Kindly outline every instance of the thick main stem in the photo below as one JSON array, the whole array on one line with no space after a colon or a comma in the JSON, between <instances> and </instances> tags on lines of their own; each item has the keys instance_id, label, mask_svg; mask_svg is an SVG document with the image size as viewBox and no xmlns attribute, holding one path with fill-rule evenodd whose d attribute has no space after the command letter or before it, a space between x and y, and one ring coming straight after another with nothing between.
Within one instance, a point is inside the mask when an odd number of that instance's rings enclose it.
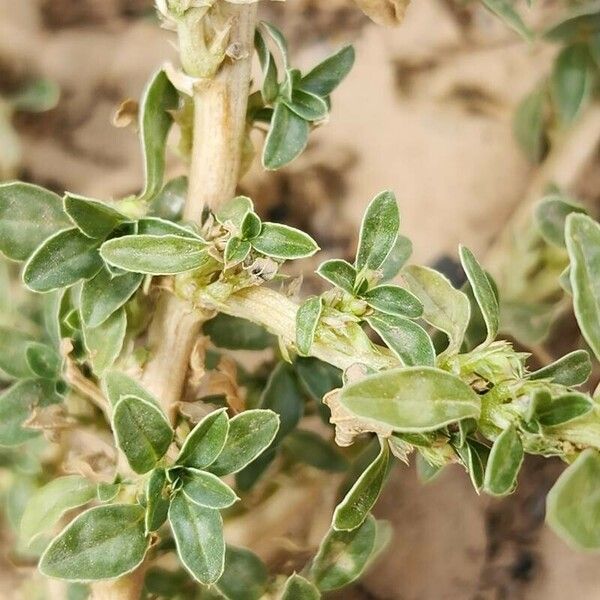
<instances>
[{"instance_id":1,"label":"thick main stem","mask_svg":"<svg viewBox=\"0 0 600 600\"><path fill-rule=\"evenodd\" d=\"M205 207L215 211L225 202L234 196L239 176L251 72L251 60L257 8L255 4L245 5L226 4L224 10L231 20L230 45L234 59L227 59L215 77L198 84L194 96L194 127L192 157L189 178L189 192L184 214L185 220L199 222ZM185 381L190 354L206 315L190 309L189 305L170 294L163 294L158 303L157 310L149 331L148 341L151 357L144 370L142 383L159 398L166 413L173 420Z\"/></svg>"}]
</instances>

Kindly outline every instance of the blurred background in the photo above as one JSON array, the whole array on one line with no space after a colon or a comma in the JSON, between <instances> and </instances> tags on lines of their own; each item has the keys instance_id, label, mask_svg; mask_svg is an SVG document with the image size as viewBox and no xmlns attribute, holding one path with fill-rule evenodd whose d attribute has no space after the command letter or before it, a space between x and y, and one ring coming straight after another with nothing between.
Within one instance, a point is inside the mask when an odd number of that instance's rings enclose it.
<instances>
[{"instance_id":1,"label":"blurred background","mask_svg":"<svg viewBox=\"0 0 600 600\"><path fill-rule=\"evenodd\" d=\"M556 281L562 262L541 243L530 218L534 206L552 183L594 209L600 190L599 170L600 110L590 99L572 124L536 130L534 114L518 125L523 100L550 71L560 44L524 41L478 4L447 0L413 0L399 29L385 29L372 24L349 0L289 0L284 3L261 2L261 17L276 22L287 35L298 66L309 66L345 43L355 43L358 63L336 94L330 123L312 136L309 150L292 165L276 173L264 173L255 165L240 185L254 199L260 214L309 230L325 251L318 259L352 254L364 207L377 192L388 187L396 192L403 217L403 233L414 241L414 261L438 267L455 278L457 243L469 245L497 278L503 302L505 332L540 363L579 344L575 326ZM114 112L123 99L138 98L148 77L166 60L176 60L171 35L160 29L150 0L0 0L0 175L5 181L17 177L61 192L65 190L100 198L119 198L140 189L143 175L135 129L113 125ZM543 525L545 494L563 468L560 462L530 459L524 468L516 494L502 501L477 496L461 468L454 465L425 487L411 468L397 468L375 514L393 522L395 533L391 548L361 583L339 597L349 600L528 600L599 599L598 557L574 553ZM27 570L1 551L0 598L13 598ZM546 2L534 7L528 17L537 25L549 24L565 5ZM2 549L8 548L20 502L11 496L4 520ZM170 158L170 176L183 172L182 163L173 152ZM320 285L306 276L306 289ZM315 266L304 263L305 274Z\"/></svg>"}]
</instances>

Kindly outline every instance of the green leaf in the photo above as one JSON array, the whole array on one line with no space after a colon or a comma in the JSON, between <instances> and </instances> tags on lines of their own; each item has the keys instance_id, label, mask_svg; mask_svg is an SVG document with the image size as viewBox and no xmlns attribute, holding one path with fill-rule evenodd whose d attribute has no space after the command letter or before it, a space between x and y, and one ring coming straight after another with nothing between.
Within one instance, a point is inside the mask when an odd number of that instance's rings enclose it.
<instances>
[{"instance_id":1,"label":"green leaf","mask_svg":"<svg viewBox=\"0 0 600 600\"><path fill-rule=\"evenodd\" d=\"M203 333L209 336L213 344L220 348L236 350L262 350L274 345L275 338L262 327L247 320L238 317L234 317L221 313L203 325Z\"/></svg>"},{"instance_id":2,"label":"green leaf","mask_svg":"<svg viewBox=\"0 0 600 600\"><path fill-rule=\"evenodd\" d=\"M159 468L152 471L147 481L145 492L146 500L145 521L145 527L146 533L158 530L165 522L167 518L169 505L168 484L167 475L165 469Z\"/></svg>"},{"instance_id":3,"label":"green leaf","mask_svg":"<svg viewBox=\"0 0 600 600\"><path fill-rule=\"evenodd\" d=\"M216 588L224 595L227 600L261 600L266 590L268 579L268 570L258 556L246 549L238 548L227 545L225 553L225 569L223 574L216 584Z\"/></svg>"},{"instance_id":4,"label":"green leaf","mask_svg":"<svg viewBox=\"0 0 600 600\"><path fill-rule=\"evenodd\" d=\"M97 376L102 377L105 372L112 367L122 350L126 332L127 324L127 316L124 308L120 308L100 325L96 327L90 327L84 326L83 331L84 344L91 364L94 372Z\"/></svg>"},{"instance_id":5,"label":"green leaf","mask_svg":"<svg viewBox=\"0 0 600 600\"><path fill-rule=\"evenodd\" d=\"M125 396L115 406L112 418L112 423L117 445L125 455L132 469L137 473L143 474L153 469L168 449L173 439L173 432L167 419L161 411L155 405L135 396Z\"/></svg>"},{"instance_id":6,"label":"green leaf","mask_svg":"<svg viewBox=\"0 0 600 600\"><path fill-rule=\"evenodd\" d=\"M251 199L245 196L237 196L224 204L215 215L218 221L222 224L230 223L240 231L242 223L247 213L255 210Z\"/></svg>"},{"instance_id":7,"label":"green leaf","mask_svg":"<svg viewBox=\"0 0 600 600\"><path fill-rule=\"evenodd\" d=\"M76 474L55 479L41 488L31 497L26 506L20 522L20 538L25 545L29 545L37 537L53 528L67 511L86 504L96 498L96 485Z\"/></svg>"},{"instance_id":8,"label":"green leaf","mask_svg":"<svg viewBox=\"0 0 600 600\"><path fill-rule=\"evenodd\" d=\"M193 270L201 267L208 257L206 250L207 246L205 242L198 238L188 238L172 235L159 236L153 235L132 235L109 240L102 245L100 253L105 261L113 266L138 273L158 275L176 274Z\"/></svg>"},{"instance_id":9,"label":"green leaf","mask_svg":"<svg viewBox=\"0 0 600 600\"><path fill-rule=\"evenodd\" d=\"M252 248L251 243L248 241L233 237L229 239L226 246L224 255L226 266L226 268L231 268L244 261L248 256Z\"/></svg>"},{"instance_id":10,"label":"green leaf","mask_svg":"<svg viewBox=\"0 0 600 600\"><path fill-rule=\"evenodd\" d=\"M136 273L126 273L114 276L107 268L102 268L93 278L86 281L82 285L80 305L81 316L84 324L88 327L96 327L102 324L129 300L142 283L143 275Z\"/></svg>"},{"instance_id":11,"label":"green leaf","mask_svg":"<svg viewBox=\"0 0 600 600\"><path fill-rule=\"evenodd\" d=\"M31 342L27 345L26 352L26 356L29 367L34 374L42 378L53 379L57 377L60 371L62 362L61 358L55 350L50 346L37 342Z\"/></svg>"},{"instance_id":12,"label":"green leaf","mask_svg":"<svg viewBox=\"0 0 600 600\"><path fill-rule=\"evenodd\" d=\"M336 53L319 64L303 77L300 83L301 89L324 98L330 95L348 74L354 65L355 57L355 52L353 46L346 46Z\"/></svg>"},{"instance_id":13,"label":"green leaf","mask_svg":"<svg viewBox=\"0 0 600 600\"><path fill-rule=\"evenodd\" d=\"M486 274L479 264L471 251L464 246L460 246L459 250L461 263L473 290L474 295L483 316L487 330L487 335L484 345L491 343L496 338L499 327L499 306L497 298L493 288Z\"/></svg>"},{"instance_id":14,"label":"green leaf","mask_svg":"<svg viewBox=\"0 0 600 600\"><path fill-rule=\"evenodd\" d=\"M184 225L156 217L145 217L137 220L137 226L136 235L145 235L162 236L171 235L179 237L188 238L195 240L203 240L193 229L192 226Z\"/></svg>"},{"instance_id":15,"label":"green leaf","mask_svg":"<svg viewBox=\"0 0 600 600\"><path fill-rule=\"evenodd\" d=\"M261 231L262 225L260 218L253 212L248 212L244 217L241 226L241 234L243 239L248 240L253 239L259 235Z\"/></svg>"},{"instance_id":16,"label":"green leaf","mask_svg":"<svg viewBox=\"0 0 600 600\"><path fill-rule=\"evenodd\" d=\"M411 318L417 318L422 316L424 308L422 303L415 295L401 287L387 284L375 287L365 293L363 297L371 307L383 313L391 315L403 316Z\"/></svg>"},{"instance_id":17,"label":"green leaf","mask_svg":"<svg viewBox=\"0 0 600 600\"><path fill-rule=\"evenodd\" d=\"M144 158L145 188L140 198L146 201L150 200L159 193L162 187L165 168L165 152L167 137L173 121L171 111L177 108L179 103L179 97L177 91L171 83L164 71L160 69L150 82L141 101L140 128L140 136Z\"/></svg>"},{"instance_id":18,"label":"green leaf","mask_svg":"<svg viewBox=\"0 0 600 600\"><path fill-rule=\"evenodd\" d=\"M447 334L450 343L445 353L452 355L459 352L469 323L470 315L470 305L467 296L460 291L455 289L447 278L439 272L426 267L410 265L403 271L403 278L411 291L422 303L424 308L422 317L429 324Z\"/></svg>"},{"instance_id":19,"label":"green leaf","mask_svg":"<svg viewBox=\"0 0 600 600\"><path fill-rule=\"evenodd\" d=\"M329 109L328 105L321 97L306 91L296 89L292 91L291 101L282 100L284 104L301 118L310 122L321 120L328 116Z\"/></svg>"},{"instance_id":20,"label":"green leaf","mask_svg":"<svg viewBox=\"0 0 600 600\"><path fill-rule=\"evenodd\" d=\"M184 174L167 182L157 196L151 201L150 212L157 217L170 221L176 221L181 219L183 212L188 192L188 179Z\"/></svg>"},{"instance_id":21,"label":"green leaf","mask_svg":"<svg viewBox=\"0 0 600 600\"><path fill-rule=\"evenodd\" d=\"M272 372L262 394L260 405L262 409L268 409L276 413L279 417L279 427L273 443L276 444L280 441L297 426L304 412L304 396L298 382L293 369L290 365L281 361Z\"/></svg>"},{"instance_id":22,"label":"green leaf","mask_svg":"<svg viewBox=\"0 0 600 600\"><path fill-rule=\"evenodd\" d=\"M596 7L593 3L583 7L575 16L572 13L549 29L544 33L544 37L552 41L568 42L576 38L581 37L586 38L600 31L600 15Z\"/></svg>"},{"instance_id":23,"label":"green leaf","mask_svg":"<svg viewBox=\"0 0 600 600\"><path fill-rule=\"evenodd\" d=\"M57 195L43 188L25 183L15 182L0 185L0 252L11 259L21 261L27 260L38 246L48 238L60 230L70 226L70 222L63 210L62 199Z\"/></svg>"},{"instance_id":24,"label":"green leaf","mask_svg":"<svg viewBox=\"0 0 600 600\"><path fill-rule=\"evenodd\" d=\"M399 211L394 194L389 191L384 191L374 198L367 208L362 222L356 259L355 266L359 273L368 270L374 271L380 268L394 247L397 240L400 223Z\"/></svg>"},{"instance_id":25,"label":"green leaf","mask_svg":"<svg viewBox=\"0 0 600 600\"><path fill-rule=\"evenodd\" d=\"M484 484L485 471L489 455L489 448L475 440L468 439L462 448L455 448L456 451L460 458L462 463L469 475L474 488L478 493Z\"/></svg>"},{"instance_id":26,"label":"green leaf","mask_svg":"<svg viewBox=\"0 0 600 600\"><path fill-rule=\"evenodd\" d=\"M395 244L379 269L382 275L381 281L388 281L394 279L399 273L412 254L412 242L406 237L399 234Z\"/></svg>"},{"instance_id":27,"label":"green leaf","mask_svg":"<svg viewBox=\"0 0 600 600\"><path fill-rule=\"evenodd\" d=\"M547 150L548 142L545 130L545 109L547 94L546 86L538 86L521 100L514 113L513 122L513 131L517 141L526 155L532 162L537 163L541 161Z\"/></svg>"},{"instance_id":28,"label":"green leaf","mask_svg":"<svg viewBox=\"0 0 600 600\"><path fill-rule=\"evenodd\" d=\"M341 472L346 471L348 467L348 463L344 457L329 443L320 436L311 431L296 429L289 434L284 440L283 445L286 452L297 461L328 472Z\"/></svg>"},{"instance_id":29,"label":"green leaf","mask_svg":"<svg viewBox=\"0 0 600 600\"><path fill-rule=\"evenodd\" d=\"M296 314L296 344L299 354L304 356L309 355L314 339L323 308L322 301L320 296L313 296L304 301L300 306Z\"/></svg>"},{"instance_id":30,"label":"green leaf","mask_svg":"<svg viewBox=\"0 0 600 600\"><path fill-rule=\"evenodd\" d=\"M110 233L120 225L131 220L112 206L104 202L97 200L69 193L64 196L64 211L70 218L73 223L82 233L91 238L104 240Z\"/></svg>"},{"instance_id":31,"label":"green leaf","mask_svg":"<svg viewBox=\"0 0 600 600\"><path fill-rule=\"evenodd\" d=\"M560 247L565 247L565 230L566 220L569 214L574 213L587 213L584 207L567 200L558 194L544 198L537 206L535 212L536 223L542 235L547 242Z\"/></svg>"},{"instance_id":32,"label":"green leaf","mask_svg":"<svg viewBox=\"0 0 600 600\"><path fill-rule=\"evenodd\" d=\"M309 581L296 573L294 573L287 580L280 600L319 600L321 597L319 590Z\"/></svg>"},{"instance_id":33,"label":"green leaf","mask_svg":"<svg viewBox=\"0 0 600 600\"><path fill-rule=\"evenodd\" d=\"M584 215L573 213L567 217L565 237L570 260L570 280L573 293L573 301L575 314L580 329L585 339L593 351L597 359L600 360L600 254L598 250L600 246L600 226L589 217Z\"/></svg>"},{"instance_id":34,"label":"green leaf","mask_svg":"<svg viewBox=\"0 0 600 600\"><path fill-rule=\"evenodd\" d=\"M365 318L367 322L380 336L385 343L406 367L418 365L431 366L435 365L435 350L431 339L425 330L416 323L405 317L377 312Z\"/></svg>"},{"instance_id":35,"label":"green leaf","mask_svg":"<svg viewBox=\"0 0 600 600\"><path fill-rule=\"evenodd\" d=\"M550 392L546 389L542 388L543 389L536 389L531 395L530 401L524 416L525 421L529 423L533 421L538 413L546 410L550 406L552 399Z\"/></svg>"},{"instance_id":36,"label":"green leaf","mask_svg":"<svg viewBox=\"0 0 600 600\"><path fill-rule=\"evenodd\" d=\"M480 413L480 401L477 395L469 386L457 377L444 371L429 367L408 367L394 369L368 376L364 379L346 386L341 393L341 404L357 416L389 426L396 431L405 432L416 432L431 431L466 418L478 418Z\"/></svg>"},{"instance_id":37,"label":"green leaf","mask_svg":"<svg viewBox=\"0 0 600 600\"><path fill-rule=\"evenodd\" d=\"M355 268L346 261L339 259L332 259L324 262L319 266L316 272L317 274L337 287L353 295L356 282L356 278L357 274Z\"/></svg>"},{"instance_id":38,"label":"green leaf","mask_svg":"<svg viewBox=\"0 0 600 600\"><path fill-rule=\"evenodd\" d=\"M331 529L322 542L310 569L310 578L322 592L326 592L341 588L358 579L370 562L373 553L376 548L377 526L375 519L370 514L361 526L351 531L338 531Z\"/></svg>"},{"instance_id":39,"label":"green leaf","mask_svg":"<svg viewBox=\"0 0 600 600\"><path fill-rule=\"evenodd\" d=\"M216 475L221 476L238 472L251 462L270 446L276 436L279 425L279 418L273 411L256 409L244 411L230 420L229 432L225 446L216 461L209 466L208 470Z\"/></svg>"},{"instance_id":40,"label":"green leaf","mask_svg":"<svg viewBox=\"0 0 600 600\"><path fill-rule=\"evenodd\" d=\"M276 170L288 164L300 155L307 145L309 133L309 123L300 117L283 103L278 101L272 118L270 128L265 141L262 158L262 163L265 169Z\"/></svg>"},{"instance_id":41,"label":"green leaf","mask_svg":"<svg viewBox=\"0 0 600 600\"><path fill-rule=\"evenodd\" d=\"M600 548L600 455L596 450L588 449L581 453L574 463L563 472L547 496L546 519L551 528L574 548L585 550L595 550Z\"/></svg>"},{"instance_id":42,"label":"green leaf","mask_svg":"<svg viewBox=\"0 0 600 600\"><path fill-rule=\"evenodd\" d=\"M320 249L315 241L307 234L299 230L281 224L271 223L264 223L260 234L255 238L251 240L252 247L262 254L270 257L279 259L290 260L308 257L313 255Z\"/></svg>"},{"instance_id":43,"label":"green leaf","mask_svg":"<svg viewBox=\"0 0 600 600\"><path fill-rule=\"evenodd\" d=\"M199 469L204 469L213 463L222 451L227 439L229 428L229 422L225 408L210 413L200 421L188 435L180 451L176 464Z\"/></svg>"},{"instance_id":44,"label":"green leaf","mask_svg":"<svg viewBox=\"0 0 600 600\"><path fill-rule=\"evenodd\" d=\"M523 447L520 436L515 427L511 425L502 432L495 441L492 447L488 460L485 472L484 483L484 489L490 494L497 496L502 496L510 493L515 489L517 477L523 461L524 455Z\"/></svg>"},{"instance_id":45,"label":"green leaf","mask_svg":"<svg viewBox=\"0 0 600 600\"><path fill-rule=\"evenodd\" d=\"M178 554L182 563L192 576L201 583L208 585L215 583L221 576L224 570L225 546L223 535L223 524L219 511L197 505L183 494L179 492L171 502L169 510L169 520L175 539Z\"/></svg>"},{"instance_id":46,"label":"green leaf","mask_svg":"<svg viewBox=\"0 0 600 600\"><path fill-rule=\"evenodd\" d=\"M261 96L265 104L271 104L277 97L279 91L278 78L278 72L275 60L268 48L267 43L260 28L257 28L254 41L263 74L263 83L261 87Z\"/></svg>"},{"instance_id":47,"label":"green leaf","mask_svg":"<svg viewBox=\"0 0 600 600\"><path fill-rule=\"evenodd\" d=\"M105 375L102 381L102 388L105 395L109 400L114 408L122 398L126 396L135 396L142 399L158 408L160 403L133 379L125 374L118 371L108 371Z\"/></svg>"},{"instance_id":48,"label":"green leaf","mask_svg":"<svg viewBox=\"0 0 600 600\"><path fill-rule=\"evenodd\" d=\"M9 376L20 379L33 376L33 374L27 360L27 348L31 341L31 337L28 335L16 330L0 326L0 369Z\"/></svg>"},{"instance_id":49,"label":"green leaf","mask_svg":"<svg viewBox=\"0 0 600 600\"><path fill-rule=\"evenodd\" d=\"M594 405L590 397L584 394L574 392L570 392L553 399L551 403L543 408L536 410L536 417L539 423L546 427L558 426L576 419L588 413L593 409Z\"/></svg>"},{"instance_id":50,"label":"green leaf","mask_svg":"<svg viewBox=\"0 0 600 600\"><path fill-rule=\"evenodd\" d=\"M505 24L516 32L527 41L531 41L533 38L533 34L529 27L524 23L522 18L514 8L512 4L509 0L482 0L484 6L499 17Z\"/></svg>"},{"instance_id":51,"label":"green leaf","mask_svg":"<svg viewBox=\"0 0 600 600\"><path fill-rule=\"evenodd\" d=\"M115 483L111 484L102 482L98 483L96 491L97 498L100 502L104 503L113 501L117 496L121 490L121 483Z\"/></svg>"},{"instance_id":52,"label":"green leaf","mask_svg":"<svg viewBox=\"0 0 600 600\"><path fill-rule=\"evenodd\" d=\"M201 506L220 510L230 507L239 499L232 489L222 481L214 474L200 470L191 468L185 468L181 476L182 484L181 492L186 495L189 500Z\"/></svg>"},{"instance_id":53,"label":"green leaf","mask_svg":"<svg viewBox=\"0 0 600 600\"><path fill-rule=\"evenodd\" d=\"M577 350L568 354L549 365L538 370L529 375L529 379L534 380L547 379L554 383L570 387L580 385L586 382L591 374L592 366L588 352L584 350Z\"/></svg>"},{"instance_id":54,"label":"green leaf","mask_svg":"<svg viewBox=\"0 0 600 600\"><path fill-rule=\"evenodd\" d=\"M38 292L46 292L73 285L82 279L89 279L96 275L102 267L102 260L98 252L99 241L89 238L76 228L59 231L39 246L31 256L25 266L23 274L23 281L32 290Z\"/></svg>"},{"instance_id":55,"label":"green leaf","mask_svg":"<svg viewBox=\"0 0 600 600\"><path fill-rule=\"evenodd\" d=\"M27 84L15 94L9 97L10 104L18 111L37 113L49 111L56 107L60 98L60 89L56 82L46 79L39 78Z\"/></svg>"},{"instance_id":56,"label":"green leaf","mask_svg":"<svg viewBox=\"0 0 600 600\"><path fill-rule=\"evenodd\" d=\"M591 77L592 61L586 43L576 43L566 47L560 52L555 61L551 79L551 85L552 93L562 119L567 123L571 122L578 114L591 87Z\"/></svg>"},{"instance_id":57,"label":"green leaf","mask_svg":"<svg viewBox=\"0 0 600 600\"><path fill-rule=\"evenodd\" d=\"M389 461L389 446L383 442L379 455L360 476L342 501L336 508L333 516L332 527L337 530L351 531L363 524L377 500L383 488L388 473Z\"/></svg>"},{"instance_id":58,"label":"green leaf","mask_svg":"<svg viewBox=\"0 0 600 600\"><path fill-rule=\"evenodd\" d=\"M144 529L144 510L138 505L115 504L92 508L75 518L50 544L40 559L39 569L45 576L74 581L88 581L117 578L133 570L143 561L148 545Z\"/></svg>"},{"instance_id":59,"label":"green leaf","mask_svg":"<svg viewBox=\"0 0 600 600\"><path fill-rule=\"evenodd\" d=\"M54 382L42 379L29 379L20 381L0 394L0 446L17 446L39 435L38 431L26 429L22 426L29 417L34 407L46 400L54 394Z\"/></svg>"},{"instance_id":60,"label":"green leaf","mask_svg":"<svg viewBox=\"0 0 600 600\"><path fill-rule=\"evenodd\" d=\"M276 45L280 53L284 68L287 69L288 61L288 46L284 35L277 27L272 24L262 20L259 25L261 32L265 32Z\"/></svg>"},{"instance_id":61,"label":"green leaf","mask_svg":"<svg viewBox=\"0 0 600 600\"><path fill-rule=\"evenodd\" d=\"M336 388L342 387L342 378L341 371L329 364L312 357L297 359L294 364L296 370L299 378L303 386L314 401L320 404L324 395L330 391Z\"/></svg>"}]
</instances>

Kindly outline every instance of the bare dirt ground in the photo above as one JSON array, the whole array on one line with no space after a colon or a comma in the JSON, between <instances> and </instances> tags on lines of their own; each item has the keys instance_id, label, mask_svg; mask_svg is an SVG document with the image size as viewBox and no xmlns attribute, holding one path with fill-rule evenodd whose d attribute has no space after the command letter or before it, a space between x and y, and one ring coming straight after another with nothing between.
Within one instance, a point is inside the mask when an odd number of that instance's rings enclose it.
<instances>
[{"instance_id":1,"label":"bare dirt ground","mask_svg":"<svg viewBox=\"0 0 600 600\"><path fill-rule=\"evenodd\" d=\"M343 43L355 42L358 64L335 96L331 122L315 134L309 152L299 161L275 176L253 169L242 183L254 196L262 212L310 228L328 253L352 253L363 209L370 198L384 187L395 190L404 218L404 231L414 242L415 260L430 263L455 252L459 240L483 256L526 194L536 173L517 148L510 126L515 105L547 69L554 51L547 47L528 47L480 8L459 8L448 0L414 0L402 28L386 31L371 24L343 0L290 0L286 4L260 7L289 32L299 65L309 65ZM116 128L109 125L114 109L123 98L138 97L149 74L175 53L151 14L151 2L144 0L0 0L0 90L9 90L32 74L55 79L63 92L59 106L48 114L16 118L25 149L21 176L36 183L98 197L119 197L140 189L142 174L135 132ZM429 486L422 486L411 469L397 468L376 513L394 523L395 533L390 550L358 587L339 596L345 600L564 600L596 600L600 595L597 558L574 553L543 526L544 495L563 467L555 462L529 460L516 495L501 501L477 497L461 469L451 468ZM8 572L0 581L6 598L13 598ZM172 173L178 173L177 160L172 160Z\"/></svg>"}]
</instances>

